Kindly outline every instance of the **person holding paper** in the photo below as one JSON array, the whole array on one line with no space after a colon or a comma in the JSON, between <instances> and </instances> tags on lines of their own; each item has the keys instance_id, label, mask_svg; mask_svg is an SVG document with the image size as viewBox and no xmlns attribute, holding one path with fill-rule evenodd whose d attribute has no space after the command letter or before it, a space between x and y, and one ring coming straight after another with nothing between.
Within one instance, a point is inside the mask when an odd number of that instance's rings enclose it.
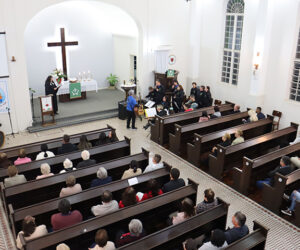
<instances>
[{"instance_id":1,"label":"person holding paper","mask_svg":"<svg viewBox=\"0 0 300 250\"><path fill-rule=\"evenodd\" d=\"M58 114L57 96L57 93L59 89L54 82L52 75L48 76L45 82L45 95L51 95L52 93L52 102L54 114Z\"/></svg>"}]
</instances>

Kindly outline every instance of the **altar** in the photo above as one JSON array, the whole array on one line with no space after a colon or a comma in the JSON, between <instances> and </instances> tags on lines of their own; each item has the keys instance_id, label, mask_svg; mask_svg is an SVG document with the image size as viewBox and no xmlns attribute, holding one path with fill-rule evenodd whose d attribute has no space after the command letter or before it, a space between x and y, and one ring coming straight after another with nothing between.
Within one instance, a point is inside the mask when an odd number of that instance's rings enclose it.
<instances>
[{"instance_id":1,"label":"altar","mask_svg":"<svg viewBox=\"0 0 300 250\"><path fill-rule=\"evenodd\" d=\"M71 99L70 96L70 84L73 84L68 81L63 81L57 93L59 100L59 102L68 102L74 100L82 99L86 99L87 95L86 92L89 91L93 91L98 92L98 85L96 80L84 80L80 82L81 84L81 97L79 97L75 99Z\"/></svg>"}]
</instances>

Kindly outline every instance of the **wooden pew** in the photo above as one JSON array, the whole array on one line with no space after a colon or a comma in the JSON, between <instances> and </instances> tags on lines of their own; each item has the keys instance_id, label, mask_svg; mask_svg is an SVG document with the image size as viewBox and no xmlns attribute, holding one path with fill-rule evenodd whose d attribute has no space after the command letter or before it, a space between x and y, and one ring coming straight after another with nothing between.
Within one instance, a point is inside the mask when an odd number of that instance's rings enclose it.
<instances>
[{"instance_id":1,"label":"wooden pew","mask_svg":"<svg viewBox=\"0 0 300 250\"><path fill-rule=\"evenodd\" d=\"M187 125L182 126L175 123L175 134L169 133L169 150L178 155L184 154L186 150L186 143L192 141L194 133L197 133L202 135L210 133L234 126L238 125L243 124L242 120L248 118L248 111L222 117L199 123L199 122Z\"/></svg>"},{"instance_id":2,"label":"wooden pew","mask_svg":"<svg viewBox=\"0 0 300 250\"><path fill-rule=\"evenodd\" d=\"M63 165L63 161L67 158L73 162L73 166L76 167L77 164L82 161L81 155L81 151L76 151L69 153L60 155L53 157L24 164L16 166L18 169L19 174L24 174L27 180L34 180L37 176L41 174L40 169L41 164L48 163L51 167L51 171L56 174L57 173L64 169ZM118 158L124 156L130 155L130 139L125 136L125 140L106 144L89 149L91 159L95 159L97 162L101 162L109 160ZM7 169L0 169L0 181L4 181L4 178L8 177L7 174Z\"/></svg>"},{"instance_id":3,"label":"wooden pew","mask_svg":"<svg viewBox=\"0 0 300 250\"><path fill-rule=\"evenodd\" d=\"M27 206L41 202L58 197L60 192L61 188L65 187L65 183L66 179L69 175L73 175L76 177L76 181L81 184L82 188L85 189L89 188L92 180L96 178L96 173L99 167L104 167L108 171L108 175L112 176L113 180L117 180L121 179L123 172L129 168L129 165L132 160L138 161L140 169L144 169L148 164L148 152L144 150L144 152L139 154L124 157L114 160L95 165L70 172L56 175L51 177L46 178L32 181L22 184L6 188L4 187L3 183L0 183L2 190L1 194L6 204L12 204L15 209Z\"/></svg>"},{"instance_id":4,"label":"wooden pew","mask_svg":"<svg viewBox=\"0 0 300 250\"><path fill-rule=\"evenodd\" d=\"M194 135L194 144L190 143L187 143L187 160L195 166L199 166L201 157L202 154L209 151L216 145L222 141L222 137L226 133L231 134L231 137L234 138L234 133L238 130L244 131L243 132L245 140L247 140L263 134L271 132L272 130L273 117L268 115L268 118L260 120L256 122L248 123L240 125L205 135L201 135L196 133Z\"/></svg>"},{"instance_id":5,"label":"wooden pew","mask_svg":"<svg viewBox=\"0 0 300 250\"><path fill-rule=\"evenodd\" d=\"M294 124L292 123L290 127L283 129L271 132L262 136L257 137L236 145L225 147L217 145L217 157L211 154L209 156L209 173L217 179L221 179L223 172L227 170L231 170L233 168L242 166L243 160L243 156L250 157L257 157L262 155L266 153L270 149L279 145L285 141L291 142L295 139L297 134L298 124Z\"/></svg>"},{"instance_id":6,"label":"wooden pew","mask_svg":"<svg viewBox=\"0 0 300 250\"><path fill-rule=\"evenodd\" d=\"M151 135L150 139L157 143L161 145L168 143L169 138L168 133L170 132L174 132L174 127L175 123L182 125L193 123L198 121L200 116L202 116L202 112L206 110L208 114L213 114L214 112L214 106L210 106L212 107L207 107L195 110L190 112L184 113L178 113L162 117L161 117L157 115L155 117L155 124L151 126ZM220 112L224 115L230 114L233 110L234 104L226 101L225 104L220 105Z\"/></svg>"},{"instance_id":7,"label":"wooden pew","mask_svg":"<svg viewBox=\"0 0 300 250\"><path fill-rule=\"evenodd\" d=\"M132 218L136 218L141 220L147 233L151 233L151 228L153 232L154 223L163 219L167 219L170 213L177 211L178 205L185 197L189 197L195 202L196 200L198 184L190 180L189 181L189 185L142 202L138 203L137 205L126 207L115 212L107 215L90 219L65 229L53 232L41 237L25 242L23 236L20 237L25 250L52 249L60 242L64 242L71 247L72 250L79 250L84 249L91 245L94 241L95 232L100 228L106 228L109 234L109 239L114 239L115 233L122 228L126 231L128 230L128 224Z\"/></svg>"},{"instance_id":8,"label":"wooden pew","mask_svg":"<svg viewBox=\"0 0 300 250\"><path fill-rule=\"evenodd\" d=\"M124 250L159 249L182 249L182 244L186 239L195 237L206 233L216 228L220 229L225 230L227 214L228 214L228 206L230 205L218 198L219 202L219 205L202 213L198 214L187 220L179 224L170 226L147 236L141 239L117 249Z\"/></svg>"},{"instance_id":9,"label":"wooden pew","mask_svg":"<svg viewBox=\"0 0 300 250\"><path fill-rule=\"evenodd\" d=\"M22 222L26 215L30 215L35 217L39 224L44 224L48 227L51 228L50 218L52 214L57 213L58 206L59 202L63 199L68 199L72 205L73 210L78 210L83 214L84 219L88 219L91 215L90 209L93 206L101 203L101 196L104 191L107 190L111 191L113 194L113 199L117 200L121 200L123 191L129 186L128 179L114 181L108 184L93 188L90 188L79 193L66 197L53 199L26 207L14 210L13 206L9 203L9 217L13 231L15 236L17 231L18 232L22 230ZM160 169L137 176L136 176L138 183L134 187L137 192L147 192L147 182L152 179L156 179L159 185L161 186L169 181L169 174L171 167L166 163L164 163L164 168Z\"/></svg>"},{"instance_id":10,"label":"wooden pew","mask_svg":"<svg viewBox=\"0 0 300 250\"><path fill-rule=\"evenodd\" d=\"M289 194L294 190L298 190L300 187L300 169L297 169L288 175L284 176L280 174L277 173L274 178L274 185L272 186L265 184L264 183L262 194L263 199L262 201L262 205L277 214L280 212L280 208L283 200L283 195L285 192Z\"/></svg>"},{"instance_id":11,"label":"wooden pew","mask_svg":"<svg viewBox=\"0 0 300 250\"><path fill-rule=\"evenodd\" d=\"M239 240L236 241L225 248L223 249L230 250L240 250L244 249L251 250L264 250L269 229L265 227L257 221L254 221L253 232L252 232Z\"/></svg>"},{"instance_id":12,"label":"wooden pew","mask_svg":"<svg viewBox=\"0 0 300 250\"><path fill-rule=\"evenodd\" d=\"M41 152L40 147L43 144L47 144L49 149L49 151L51 151L56 155L57 155L57 151L60 146L61 148L62 142L62 138L61 136L52 139L33 143L25 144L9 148L0 151L6 153L8 157L12 162L17 159L19 151L22 148L26 150L27 156L31 158L33 160L36 158L37 154ZM93 143L95 143L99 137L99 134L102 132L108 133L110 131L116 129L107 124L107 128L99 129L77 134L71 135L70 136L70 142L74 144L78 144L80 140L81 135L86 135L88 140Z\"/></svg>"},{"instance_id":13,"label":"wooden pew","mask_svg":"<svg viewBox=\"0 0 300 250\"><path fill-rule=\"evenodd\" d=\"M286 156L292 156L300 154L300 143L292 145L288 146L267 154L259 157L252 160L246 157L243 158L243 165L242 169L237 168L233 168L233 172L234 188L238 191L246 195L249 193L249 187L253 186L258 178L264 178L261 176L278 166L280 161L281 157Z\"/></svg>"}]
</instances>

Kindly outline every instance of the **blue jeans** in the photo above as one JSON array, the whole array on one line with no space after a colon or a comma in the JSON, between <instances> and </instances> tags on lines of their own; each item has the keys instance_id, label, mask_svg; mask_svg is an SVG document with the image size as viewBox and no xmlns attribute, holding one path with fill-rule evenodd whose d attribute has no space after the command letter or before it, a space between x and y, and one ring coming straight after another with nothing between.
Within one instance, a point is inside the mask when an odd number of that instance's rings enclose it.
<instances>
[{"instance_id":1,"label":"blue jeans","mask_svg":"<svg viewBox=\"0 0 300 250\"><path fill-rule=\"evenodd\" d=\"M300 190L296 191L298 190L294 190L291 195L290 197L291 203L291 204L289 208L290 211L294 211L296 205L296 201L300 201Z\"/></svg>"},{"instance_id":2,"label":"blue jeans","mask_svg":"<svg viewBox=\"0 0 300 250\"><path fill-rule=\"evenodd\" d=\"M259 189L263 189L263 184L265 183L270 185L271 183L271 178L267 178L264 180L260 180L256 182L256 187Z\"/></svg>"}]
</instances>

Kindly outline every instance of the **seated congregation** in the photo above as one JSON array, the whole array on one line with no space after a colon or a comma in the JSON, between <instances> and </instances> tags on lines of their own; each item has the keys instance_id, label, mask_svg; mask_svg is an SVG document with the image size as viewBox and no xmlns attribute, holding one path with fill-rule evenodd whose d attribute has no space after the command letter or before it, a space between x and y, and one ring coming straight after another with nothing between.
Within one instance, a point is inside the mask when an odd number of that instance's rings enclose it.
<instances>
[{"instance_id":1,"label":"seated congregation","mask_svg":"<svg viewBox=\"0 0 300 250\"><path fill-rule=\"evenodd\" d=\"M151 140L163 146L167 149L187 160L194 165L239 191L286 219L299 226L300 220L298 219L300 214L296 209L299 202L300 179L299 174L300 144L300 131L297 137L298 124L292 123L290 127L279 129L279 122L282 115L279 111L273 111L272 115L266 115L262 112L262 108L258 107L254 110L248 108L247 111L241 111L239 105L228 102L224 104L219 103L213 106L202 105L208 101L200 102L199 95L206 96L204 87L198 88L194 82L190 94L186 102L181 102L182 108L175 111L186 111L175 115L163 115L157 114L151 126ZM157 89L161 89L159 82L156 82ZM279 197L274 194L282 190ZM175 82L174 88L179 83ZM279 181L284 177L284 182Z\"/></svg>"},{"instance_id":2,"label":"seated congregation","mask_svg":"<svg viewBox=\"0 0 300 250\"><path fill-rule=\"evenodd\" d=\"M142 153L130 156L128 150L122 151L105 161L99 160L93 152L94 148L105 148L107 144L90 143L86 140L84 146L76 149L74 145L65 147L73 150L54 157L42 142L43 151L35 153L45 158L14 166L9 162L7 170L9 177L2 176L5 186L4 191L11 224L16 237L16 241L18 249L36 249L40 247L47 249L114 249L118 247L131 247L131 244L146 242L148 237L156 237L165 230L172 230L172 226L180 226L191 219L202 220L198 216L204 216L204 212L210 211L216 215L211 221L201 227L202 242L197 241L199 245L215 244L210 231L220 229L227 236L222 245L224 247L244 237L250 232L245 224L245 215L239 223L241 213L237 213L234 217L236 222L234 228L225 230L228 204L216 197L212 189L205 190L203 201L196 204L197 184L190 180L187 184L180 176L180 171L163 162L160 155L147 152L143 149ZM36 161L40 166L40 173L29 171L18 174L18 170L23 171L22 166L30 167ZM52 172L53 166L50 160L59 157L61 167ZM181 241L170 240L166 239L160 243L182 245ZM35 197L39 190L45 190L44 195ZM185 226L187 238L190 234L189 227ZM79 158L75 161L72 157L75 151ZM64 144L70 143L67 136L64 136ZM81 227L91 229L82 234ZM129 183L134 179L138 182L133 186ZM72 230L75 234L69 234L67 230ZM202 223L196 222L196 229ZM153 218L153 214L157 214L157 219ZM10 162L11 158L3 157ZM220 220L220 212L224 216ZM223 241L221 236L218 241ZM21 202L25 198L27 202ZM125 214L120 212L126 210Z\"/></svg>"}]
</instances>

